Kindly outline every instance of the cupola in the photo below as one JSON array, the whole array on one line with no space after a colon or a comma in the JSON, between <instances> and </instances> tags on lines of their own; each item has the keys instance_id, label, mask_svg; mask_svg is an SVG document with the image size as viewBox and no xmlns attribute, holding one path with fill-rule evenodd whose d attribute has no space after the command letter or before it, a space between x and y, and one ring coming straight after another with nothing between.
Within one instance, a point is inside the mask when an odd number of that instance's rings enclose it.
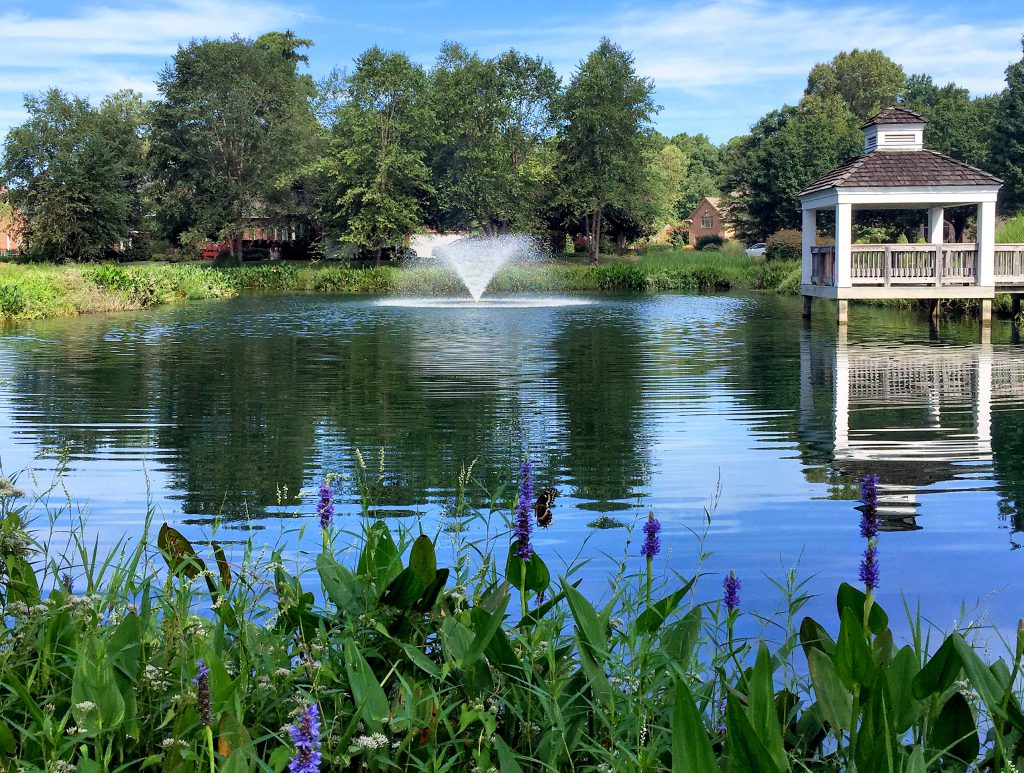
<instances>
[{"instance_id":1,"label":"cupola","mask_svg":"<svg viewBox=\"0 0 1024 773\"><path fill-rule=\"evenodd\" d=\"M861 127L864 132L864 153L870 153L876 151L923 151L923 132L927 120L919 114L905 108L893 106L885 109L871 118Z\"/></svg>"}]
</instances>

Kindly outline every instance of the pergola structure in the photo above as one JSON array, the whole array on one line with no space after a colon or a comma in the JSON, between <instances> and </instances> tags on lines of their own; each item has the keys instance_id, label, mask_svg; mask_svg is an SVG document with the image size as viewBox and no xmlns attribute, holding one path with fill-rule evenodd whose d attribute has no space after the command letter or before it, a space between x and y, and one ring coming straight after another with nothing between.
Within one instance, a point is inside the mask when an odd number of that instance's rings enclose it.
<instances>
[{"instance_id":1,"label":"pergola structure","mask_svg":"<svg viewBox=\"0 0 1024 773\"><path fill-rule=\"evenodd\" d=\"M1019 294L1024 292L1024 245L995 245L996 200L1002 181L989 173L939 153L924 149L924 128L927 120L918 114L900 107L889 107L864 123L864 152L814 182L800 192L803 238L801 292L804 297L804 315L809 316L813 297L837 299L839 324L846 324L848 299L891 298L932 299L970 298L982 301L982 320L990 319L992 299L996 291L1013 293L1015 309L1019 309ZM928 210L927 244L853 244L852 228L854 210L907 209ZM975 243L946 243L944 237L945 208L966 205L977 207ZM817 213L822 210L835 210L835 245L817 245Z\"/></svg>"}]
</instances>

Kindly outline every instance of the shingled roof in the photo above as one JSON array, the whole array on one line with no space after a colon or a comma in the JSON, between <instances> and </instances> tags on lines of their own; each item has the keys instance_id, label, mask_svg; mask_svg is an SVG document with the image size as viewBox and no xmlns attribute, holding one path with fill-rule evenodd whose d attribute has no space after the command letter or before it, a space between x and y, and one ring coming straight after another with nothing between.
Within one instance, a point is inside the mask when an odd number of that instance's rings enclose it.
<instances>
[{"instance_id":1,"label":"shingled roof","mask_svg":"<svg viewBox=\"0 0 1024 773\"><path fill-rule=\"evenodd\" d=\"M1001 178L932 150L910 151L877 151L857 156L805 187L798 195L801 196L834 188L917 187L940 186L989 186L1002 184Z\"/></svg>"},{"instance_id":2,"label":"shingled roof","mask_svg":"<svg viewBox=\"0 0 1024 773\"><path fill-rule=\"evenodd\" d=\"M908 109L896 106L892 106L884 109L861 125L862 129L872 125L883 124L924 124L928 123L927 119L915 112Z\"/></svg>"}]
</instances>

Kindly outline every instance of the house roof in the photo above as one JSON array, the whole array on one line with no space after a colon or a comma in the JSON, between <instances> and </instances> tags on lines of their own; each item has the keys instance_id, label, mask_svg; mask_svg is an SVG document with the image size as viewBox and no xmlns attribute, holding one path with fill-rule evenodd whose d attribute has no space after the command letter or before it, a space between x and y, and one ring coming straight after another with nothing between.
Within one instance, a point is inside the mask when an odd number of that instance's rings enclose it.
<instances>
[{"instance_id":1,"label":"house roof","mask_svg":"<svg viewBox=\"0 0 1024 773\"><path fill-rule=\"evenodd\" d=\"M858 156L849 160L803 189L798 195L802 196L834 188L920 187L939 186L989 186L1002 184L1001 179L982 170L934 151L885 151L880 150Z\"/></svg>"},{"instance_id":2,"label":"house roof","mask_svg":"<svg viewBox=\"0 0 1024 773\"><path fill-rule=\"evenodd\" d=\"M704 196L687 219L692 221L697 212L706 200L717 212L721 213L721 197L717 196Z\"/></svg>"},{"instance_id":3,"label":"house roof","mask_svg":"<svg viewBox=\"0 0 1024 773\"><path fill-rule=\"evenodd\" d=\"M871 125L884 124L923 124L928 123L927 119L915 112L908 109L896 106L892 106L884 109L866 121L860 128L864 129Z\"/></svg>"}]
</instances>

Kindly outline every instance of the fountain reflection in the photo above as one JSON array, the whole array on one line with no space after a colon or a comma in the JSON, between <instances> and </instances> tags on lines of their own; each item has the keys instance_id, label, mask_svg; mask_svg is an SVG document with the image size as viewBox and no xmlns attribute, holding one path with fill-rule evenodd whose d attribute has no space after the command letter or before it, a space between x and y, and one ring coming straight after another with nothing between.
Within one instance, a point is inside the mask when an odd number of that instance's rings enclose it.
<instances>
[{"instance_id":1,"label":"fountain reflection","mask_svg":"<svg viewBox=\"0 0 1024 773\"><path fill-rule=\"evenodd\" d=\"M979 343L955 346L923 343L879 344L875 342L849 342L843 330L836 338L819 336L806 327L800 339L800 438L813 455L823 455L839 476L849 481L871 472L881 476L880 497L884 529L905 530L920 528L916 518L921 495L933 490L951 491L962 479L972 478L972 489L978 489L977 478L991 479L993 462L993 403L1017 399L1024 391L1024 361L1008 350L997 355L987 334ZM831 420L822 414L823 401L831 405Z\"/></svg>"}]
</instances>

